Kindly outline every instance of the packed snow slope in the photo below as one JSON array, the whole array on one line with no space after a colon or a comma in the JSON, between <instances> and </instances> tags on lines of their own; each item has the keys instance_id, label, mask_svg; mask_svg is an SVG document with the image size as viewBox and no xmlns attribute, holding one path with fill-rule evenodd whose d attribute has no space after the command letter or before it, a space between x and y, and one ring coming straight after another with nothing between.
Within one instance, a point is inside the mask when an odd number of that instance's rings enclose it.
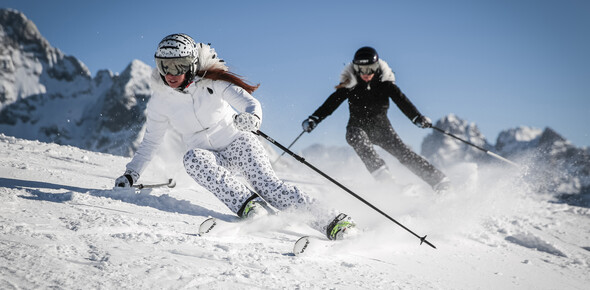
<instances>
[{"instance_id":1,"label":"packed snow slope","mask_svg":"<svg viewBox=\"0 0 590 290\"><path fill-rule=\"evenodd\" d=\"M419 244L419 240L287 155L277 165L278 175L354 217L362 232L346 241L331 242L307 226L301 216L290 213L264 217L250 222L236 222L236 217L208 192L201 188L182 171L180 159L159 157L140 179L141 183L161 182L172 176L178 181L175 188L112 190L114 179L120 174L130 158L82 150L74 147L20 139L0 134L0 289L309 289L586 289L590 283L590 212L588 208L556 202L553 196L533 192L522 180L522 173L507 167L461 163L444 169L454 181L454 191L439 196L394 160L387 160L398 179L397 183L384 185L373 182L357 157L346 148L331 148L327 151L308 152L306 159L421 236L425 235L438 249ZM291 255L292 244L302 235L316 236L307 252L299 256ZM222 221L216 229L204 236L196 236L198 224L210 215ZM278 154L269 148L271 160Z\"/></svg>"}]
</instances>

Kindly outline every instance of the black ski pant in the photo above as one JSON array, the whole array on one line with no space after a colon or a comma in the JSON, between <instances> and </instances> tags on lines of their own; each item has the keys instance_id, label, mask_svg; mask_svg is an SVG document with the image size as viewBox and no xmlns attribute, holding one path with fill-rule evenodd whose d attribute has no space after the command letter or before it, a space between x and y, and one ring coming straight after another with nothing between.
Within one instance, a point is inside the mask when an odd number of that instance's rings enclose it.
<instances>
[{"instance_id":1,"label":"black ski pant","mask_svg":"<svg viewBox=\"0 0 590 290\"><path fill-rule=\"evenodd\" d=\"M383 118L359 125L349 123L347 127L346 137L348 144L352 146L367 168L371 173L385 165L384 161L377 153L373 145L379 146L392 155L402 164L427 183L433 186L440 182L445 176L441 171L436 168L424 158L413 151L405 144L394 130L387 118Z\"/></svg>"}]
</instances>

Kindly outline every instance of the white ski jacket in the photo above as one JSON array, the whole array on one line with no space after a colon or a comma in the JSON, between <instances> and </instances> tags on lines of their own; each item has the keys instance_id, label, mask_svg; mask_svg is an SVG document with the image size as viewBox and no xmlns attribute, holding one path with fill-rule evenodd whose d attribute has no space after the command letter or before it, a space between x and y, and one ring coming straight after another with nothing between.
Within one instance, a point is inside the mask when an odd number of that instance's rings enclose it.
<instances>
[{"instance_id":1,"label":"white ski jacket","mask_svg":"<svg viewBox=\"0 0 590 290\"><path fill-rule=\"evenodd\" d=\"M132 160L125 167L141 174L153 157L161 143L167 130L171 128L180 134L187 149L200 148L216 151L224 148L234 141L239 131L234 127L233 118L237 111L255 114L262 119L262 111L260 103L241 87L225 81L215 81L204 78L198 78L181 92L173 89L166 85L160 76L158 70L154 69L152 76L152 95L147 105L146 114L146 130L142 141Z\"/></svg>"}]
</instances>

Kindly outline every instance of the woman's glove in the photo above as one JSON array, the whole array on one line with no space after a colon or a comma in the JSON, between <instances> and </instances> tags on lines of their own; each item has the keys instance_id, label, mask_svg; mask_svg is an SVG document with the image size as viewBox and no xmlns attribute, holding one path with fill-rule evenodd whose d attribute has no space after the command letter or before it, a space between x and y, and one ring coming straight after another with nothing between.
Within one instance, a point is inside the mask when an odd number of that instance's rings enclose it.
<instances>
[{"instance_id":1,"label":"woman's glove","mask_svg":"<svg viewBox=\"0 0 590 290\"><path fill-rule=\"evenodd\" d=\"M241 131L254 132L258 131L259 127L260 129L261 121L260 119L257 115L245 112L238 114L234 116L234 124L237 129Z\"/></svg>"},{"instance_id":2,"label":"woman's glove","mask_svg":"<svg viewBox=\"0 0 590 290\"><path fill-rule=\"evenodd\" d=\"M123 175L119 177L115 180L115 187L121 187L125 188L130 187L139 179L139 174L134 171L130 169L127 169Z\"/></svg>"},{"instance_id":3,"label":"woman's glove","mask_svg":"<svg viewBox=\"0 0 590 290\"><path fill-rule=\"evenodd\" d=\"M432 123L430 119L427 117L422 115L418 115L420 116L415 117L413 121L414 124L420 128L430 128L432 127Z\"/></svg>"},{"instance_id":4,"label":"woman's glove","mask_svg":"<svg viewBox=\"0 0 590 290\"><path fill-rule=\"evenodd\" d=\"M309 133L316 127L319 122L319 118L315 116L309 116L307 119L302 122L302 127L305 132Z\"/></svg>"}]
</instances>

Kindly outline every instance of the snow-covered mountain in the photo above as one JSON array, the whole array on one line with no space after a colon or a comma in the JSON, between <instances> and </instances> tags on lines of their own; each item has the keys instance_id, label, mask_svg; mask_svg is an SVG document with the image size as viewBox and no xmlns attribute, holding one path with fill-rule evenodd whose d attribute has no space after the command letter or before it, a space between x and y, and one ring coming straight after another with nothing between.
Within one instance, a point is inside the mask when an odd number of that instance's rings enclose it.
<instances>
[{"instance_id":1,"label":"snow-covered mountain","mask_svg":"<svg viewBox=\"0 0 590 290\"><path fill-rule=\"evenodd\" d=\"M517 163L522 167L523 180L527 182L539 191L560 195L570 202L581 204L586 206L590 205L590 151L586 148L578 148L550 128L539 129L523 126L503 131L498 136L495 145L491 145L474 123L469 123L452 114L436 122L435 126L450 133L485 150L496 153ZM423 141L421 154L441 167L448 167L459 162L472 161L480 163L488 163L507 164L497 159L493 158L481 150L450 137L437 131L433 131Z\"/></svg>"},{"instance_id":2,"label":"snow-covered mountain","mask_svg":"<svg viewBox=\"0 0 590 290\"><path fill-rule=\"evenodd\" d=\"M0 132L22 138L76 146L81 148L127 156L135 150L145 118L144 113L146 103L150 96L149 75L152 68L136 59L118 76L107 70L99 71L93 79L86 66L73 56L66 56L57 48L52 47L40 33L35 24L20 12L10 9L0 9Z\"/></svg>"},{"instance_id":3,"label":"snow-covered mountain","mask_svg":"<svg viewBox=\"0 0 590 290\"><path fill-rule=\"evenodd\" d=\"M464 161L479 162L487 160L483 151L456 140L434 130L431 134L427 135L423 141L421 149L421 154L436 165L443 167L447 167L459 161ZM493 146L489 144L485 136L479 130L476 124L467 122L467 121L459 118L453 114L451 114L436 122L434 125L462 139L486 150L493 150Z\"/></svg>"}]
</instances>

